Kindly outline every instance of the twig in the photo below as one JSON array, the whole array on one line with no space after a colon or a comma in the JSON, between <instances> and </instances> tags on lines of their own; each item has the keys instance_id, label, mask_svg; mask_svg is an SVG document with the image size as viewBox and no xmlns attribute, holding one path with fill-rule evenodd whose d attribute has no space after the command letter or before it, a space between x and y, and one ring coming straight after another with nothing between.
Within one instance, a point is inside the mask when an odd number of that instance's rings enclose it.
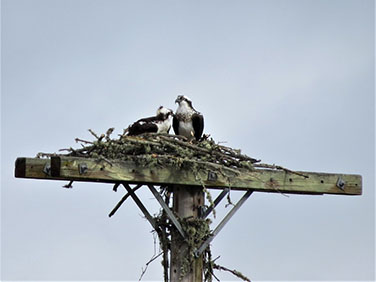
<instances>
[{"instance_id":1,"label":"twig","mask_svg":"<svg viewBox=\"0 0 376 282\"><path fill-rule=\"evenodd\" d=\"M77 143L80 142L88 144L94 144L94 142L89 141L78 138L75 138L75 142Z\"/></svg>"},{"instance_id":2,"label":"twig","mask_svg":"<svg viewBox=\"0 0 376 282\"><path fill-rule=\"evenodd\" d=\"M148 145L161 146L161 144L157 142L144 139L142 139L138 137L130 136L132 137L128 137L127 140L128 142L139 145Z\"/></svg>"},{"instance_id":3,"label":"twig","mask_svg":"<svg viewBox=\"0 0 376 282\"><path fill-rule=\"evenodd\" d=\"M75 152L75 150L71 147L69 148L67 148L59 149L59 152L66 151L71 152Z\"/></svg>"},{"instance_id":4,"label":"twig","mask_svg":"<svg viewBox=\"0 0 376 282\"><path fill-rule=\"evenodd\" d=\"M145 133L138 136L145 137L163 137L169 137L171 139L179 139L184 141L188 141L188 139L184 136L180 135L176 135L165 133Z\"/></svg>"},{"instance_id":5,"label":"twig","mask_svg":"<svg viewBox=\"0 0 376 282\"><path fill-rule=\"evenodd\" d=\"M221 256L217 256L216 258L211 261L214 263L216 263L214 262L220 258L220 257Z\"/></svg>"},{"instance_id":6,"label":"twig","mask_svg":"<svg viewBox=\"0 0 376 282\"><path fill-rule=\"evenodd\" d=\"M231 270L225 267L215 264L214 263L213 268L219 270L227 271L231 273L235 276L236 276L241 279L245 281L247 281L251 282L251 280L247 277L238 271L236 270Z\"/></svg>"},{"instance_id":7,"label":"twig","mask_svg":"<svg viewBox=\"0 0 376 282\"><path fill-rule=\"evenodd\" d=\"M113 128L109 128L106 133L106 140L109 141L110 141L110 136L113 132L115 128L111 127Z\"/></svg>"},{"instance_id":8,"label":"twig","mask_svg":"<svg viewBox=\"0 0 376 282\"><path fill-rule=\"evenodd\" d=\"M97 139L99 139L98 135L92 130L90 129L87 130Z\"/></svg>"},{"instance_id":9,"label":"twig","mask_svg":"<svg viewBox=\"0 0 376 282\"><path fill-rule=\"evenodd\" d=\"M142 278L146 272L149 265L151 263L156 259L164 253L162 252L161 252L157 255L153 255L153 256L146 264L146 265L145 269L142 269L142 273L139 279L140 282L142 280Z\"/></svg>"},{"instance_id":10,"label":"twig","mask_svg":"<svg viewBox=\"0 0 376 282\"><path fill-rule=\"evenodd\" d=\"M211 273L212 275L216 280L216 281L220 282L219 278L213 273Z\"/></svg>"},{"instance_id":11,"label":"twig","mask_svg":"<svg viewBox=\"0 0 376 282\"><path fill-rule=\"evenodd\" d=\"M200 153L206 155L210 155L208 156L214 155L220 158L225 159L229 162L230 166L232 164L238 164L238 160L237 162L234 158L238 158L240 160L249 161L252 163L257 162L259 161L240 154L236 154L232 152L230 152L229 148L223 146L215 145L216 147L220 148L227 148L229 154L223 153L220 151L213 149L209 149L198 146L190 143L175 139L170 138L164 135L159 136L164 140L170 143L172 143L192 149L195 154Z\"/></svg>"},{"instance_id":12,"label":"twig","mask_svg":"<svg viewBox=\"0 0 376 282\"><path fill-rule=\"evenodd\" d=\"M273 165L266 164L262 163L259 164L255 164L254 167L264 168L273 169L282 170L288 173L295 174L302 177L307 178L309 178L310 177L299 172L293 171L291 170L278 165L273 164Z\"/></svg>"},{"instance_id":13,"label":"twig","mask_svg":"<svg viewBox=\"0 0 376 282\"><path fill-rule=\"evenodd\" d=\"M229 147L220 145L217 146L227 154L232 157L236 158L240 160L246 161L250 161L252 163L256 163L261 161L247 156L240 153L240 150L233 149Z\"/></svg>"},{"instance_id":14,"label":"twig","mask_svg":"<svg viewBox=\"0 0 376 282\"><path fill-rule=\"evenodd\" d=\"M106 136L103 134L100 135L102 136L98 136L93 130L89 129L87 130L99 141L100 141Z\"/></svg>"},{"instance_id":15,"label":"twig","mask_svg":"<svg viewBox=\"0 0 376 282\"><path fill-rule=\"evenodd\" d=\"M226 209L228 206L234 206L236 205L232 202L230 194L231 194L231 189L229 189L229 191L227 195L227 200L228 202L225 206Z\"/></svg>"}]
</instances>

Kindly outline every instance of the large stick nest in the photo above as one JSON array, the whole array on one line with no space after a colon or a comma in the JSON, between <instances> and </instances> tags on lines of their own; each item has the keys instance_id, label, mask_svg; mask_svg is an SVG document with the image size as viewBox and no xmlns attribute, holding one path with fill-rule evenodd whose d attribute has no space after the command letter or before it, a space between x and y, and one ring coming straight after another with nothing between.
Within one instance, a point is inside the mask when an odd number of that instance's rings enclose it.
<instances>
[{"instance_id":1,"label":"large stick nest","mask_svg":"<svg viewBox=\"0 0 376 282\"><path fill-rule=\"evenodd\" d=\"M184 137L176 135L150 133L134 136L121 135L116 140L110 137L113 130L111 127L106 133L99 136L89 129L96 140L92 141L88 141L76 138L76 142L81 143L81 149L61 149L69 153L60 155L93 158L100 158L110 160L123 160L158 159L159 163L168 162L180 162L184 161L213 164L235 169L242 168L253 169L253 164L260 161L241 153L240 150L233 149L216 143L213 139L205 135L200 141L194 141L188 142ZM49 154L39 153L39 156L51 155Z\"/></svg>"},{"instance_id":2,"label":"large stick nest","mask_svg":"<svg viewBox=\"0 0 376 282\"><path fill-rule=\"evenodd\" d=\"M303 177L308 177L298 172L292 171L281 166L259 163L261 161L241 153L241 149L234 149L215 142L210 136L206 135L199 141L188 141L185 137L176 135L166 134L147 133L136 136L129 136L125 134L119 135L119 138L110 138L114 128L109 128L106 133L99 135L89 129L89 132L95 137L95 141L89 141L78 138L74 139L81 144L81 148L77 149L71 148L59 150L69 152L65 154L38 153L36 157L64 156L74 156L78 157L102 159L111 162L111 160L122 160L127 161L131 160L143 165L153 164L157 163L161 165L168 164L180 165L184 163L197 164L207 166L219 170L223 168L230 170L236 173L238 169L254 170L254 168L263 168L283 171L299 175Z\"/></svg>"}]
</instances>

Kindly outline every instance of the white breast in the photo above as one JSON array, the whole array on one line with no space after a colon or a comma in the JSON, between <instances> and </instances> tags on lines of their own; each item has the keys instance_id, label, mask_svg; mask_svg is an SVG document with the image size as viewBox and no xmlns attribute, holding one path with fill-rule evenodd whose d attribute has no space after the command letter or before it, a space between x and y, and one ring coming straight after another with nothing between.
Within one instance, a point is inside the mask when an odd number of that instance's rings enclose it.
<instances>
[{"instance_id":1,"label":"white breast","mask_svg":"<svg viewBox=\"0 0 376 282\"><path fill-rule=\"evenodd\" d=\"M194 110L190 108L186 102L184 100L183 103L182 101L176 111L176 115L181 116L183 118L189 118L194 114Z\"/></svg>"},{"instance_id":2,"label":"white breast","mask_svg":"<svg viewBox=\"0 0 376 282\"><path fill-rule=\"evenodd\" d=\"M169 118L164 121L159 123L157 123L158 130L157 133L167 133L171 126L171 119Z\"/></svg>"},{"instance_id":3,"label":"white breast","mask_svg":"<svg viewBox=\"0 0 376 282\"><path fill-rule=\"evenodd\" d=\"M184 136L190 140L194 138L194 130L191 122L187 122L181 121L179 123L179 135L180 135Z\"/></svg>"}]
</instances>

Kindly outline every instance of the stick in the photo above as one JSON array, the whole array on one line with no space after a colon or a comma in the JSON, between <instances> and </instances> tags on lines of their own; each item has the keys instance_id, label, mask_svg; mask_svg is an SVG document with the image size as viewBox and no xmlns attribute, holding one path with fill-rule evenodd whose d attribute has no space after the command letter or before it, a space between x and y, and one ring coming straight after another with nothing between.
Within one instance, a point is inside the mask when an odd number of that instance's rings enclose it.
<instances>
[{"instance_id":1,"label":"stick","mask_svg":"<svg viewBox=\"0 0 376 282\"><path fill-rule=\"evenodd\" d=\"M98 141L100 141L106 136L103 134L100 136L98 136L93 130L89 129L88 129L89 132L96 138L97 138Z\"/></svg>"},{"instance_id":2,"label":"stick","mask_svg":"<svg viewBox=\"0 0 376 282\"><path fill-rule=\"evenodd\" d=\"M113 128L109 128L106 133L106 138L109 142L110 139L110 136L113 132L115 128L111 127Z\"/></svg>"},{"instance_id":3,"label":"stick","mask_svg":"<svg viewBox=\"0 0 376 282\"><path fill-rule=\"evenodd\" d=\"M80 142L88 144L95 144L93 142L84 140L79 138L75 138L75 142L77 143Z\"/></svg>"},{"instance_id":4,"label":"stick","mask_svg":"<svg viewBox=\"0 0 376 282\"><path fill-rule=\"evenodd\" d=\"M214 150L214 149L210 150L190 143L179 140L169 138L163 135L160 136L166 141L171 143L175 143L181 146L184 146L191 149L195 152L200 152L209 155L215 155L218 157L226 159L232 162L236 162L238 161L233 158L238 158L242 160L247 160L253 162L257 161L256 160L243 155L237 155L233 153L229 154L226 154L219 151ZM224 147L222 146L216 145L216 146L220 147Z\"/></svg>"},{"instance_id":5,"label":"stick","mask_svg":"<svg viewBox=\"0 0 376 282\"><path fill-rule=\"evenodd\" d=\"M144 274L145 274L148 267L150 263L151 263L156 259L164 253L162 252L157 255L153 255L153 256L146 264L146 265L145 269L142 269L142 273L139 279L140 282L142 278Z\"/></svg>"},{"instance_id":6,"label":"stick","mask_svg":"<svg viewBox=\"0 0 376 282\"><path fill-rule=\"evenodd\" d=\"M231 273L235 276L237 276L237 277L242 279L242 280L251 282L251 280L247 277L243 275L243 274L236 270L231 270L225 267L215 264L214 263L213 268L219 270L227 271Z\"/></svg>"},{"instance_id":7,"label":"stick","mask_svg":"<svg viewBox=\"0 0 376 282\"><path fill-rule=\"evenodd\" d=\"M261 163L259 164L255 164L254 167L267 168L271 169L284 170L284 171L293 174L297 174L295 175L301 176L305 178L309 178L309 176L303 174L295 171L293 171L289 169L274 164L272 165Z\"/></svg>"},{"instance_id":8,"label":"stick","mask_svg":"<svg viewBox=\"0 0 376 282\"><path fill-rule=\"evenodd\" d=\"M236 150L226 146L218 145L218 147L226 153L235 158L237 158L240 160L249 161L252 163L256 163L262 161L247 156L240 153L240 150Z\"/></svg>"}]
</instances>

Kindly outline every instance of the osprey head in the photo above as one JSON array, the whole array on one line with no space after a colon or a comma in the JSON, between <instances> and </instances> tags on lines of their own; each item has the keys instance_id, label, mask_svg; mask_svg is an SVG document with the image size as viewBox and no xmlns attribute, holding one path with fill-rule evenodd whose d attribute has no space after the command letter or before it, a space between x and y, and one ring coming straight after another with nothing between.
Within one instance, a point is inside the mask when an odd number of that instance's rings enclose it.
<instances>
[{"instance_id":1,"label":"osprey head","mask_svg":"<svg viewBox=\"0 0 376 282\"><path fill-rule=\"evenodd\" d=\"M166 108L162 106L160 106L157 110L156 114L158 115L156 116L161 116L164 121L166 119L173 115L173 111L170 109Z\"/></svg>"},{"instance_id":2,"label":"osprey head","mask_svg":"<svg viewBox=\"0 0 376 282\"><path fill-rule=\"evenodd\" d=\"M187 96L183 95L178 95L177 99L175 101L176 104L177 102L180 107L181 103L188 105L189 107L193 109L192 102Z\"/></svg>"},{"instance_id":3,"label":"osprey head","mask_svg":"<svg viewBox=\"0 0 376 282\"><path fill-rule=\"evenodd\" d=\"M184 101L188 103L191 104L192 102L187 96L183 95L178 95L176 101L175 99L175 103L176 103L180 104L183 100Z\"/></svg>"}]
</instances>

